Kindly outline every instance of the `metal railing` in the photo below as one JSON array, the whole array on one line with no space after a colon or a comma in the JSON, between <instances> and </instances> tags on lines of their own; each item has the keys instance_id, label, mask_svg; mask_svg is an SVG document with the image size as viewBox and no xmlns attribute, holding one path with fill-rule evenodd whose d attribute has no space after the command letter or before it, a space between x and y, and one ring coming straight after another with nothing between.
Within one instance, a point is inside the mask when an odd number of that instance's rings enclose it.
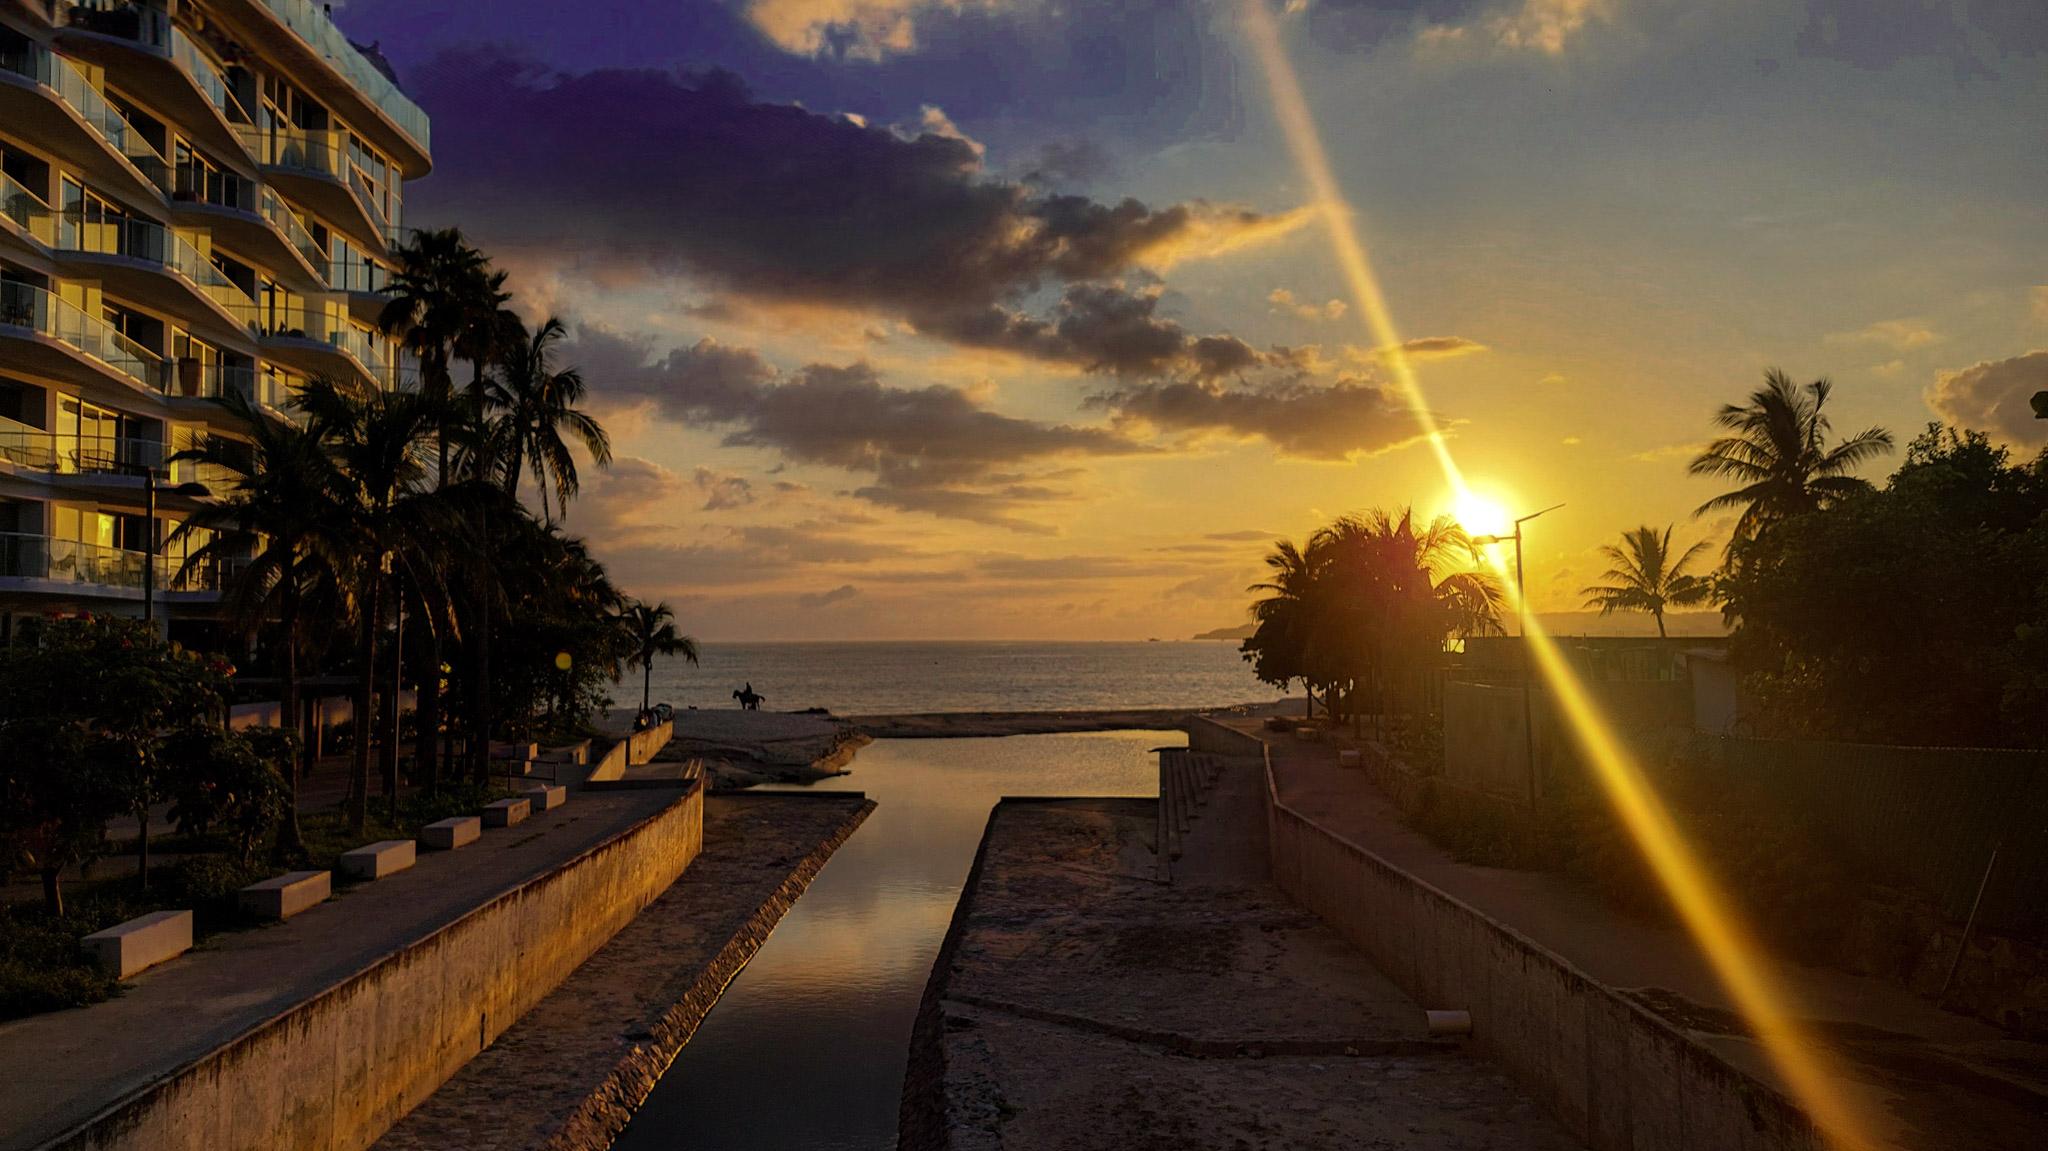
<instances>
[{"instance_id":1,"label":"metal railing","mask_svg":"<svg viewBox=\"0 0 2048 1151\"><path fill-rule=\"evenodd\" d=\"M109 368L154 391L165 392L169 386L169 376L165 360L119 332L105 322L44 289L20 282L0 281L0 328L23 328L60 341L106 364Z\"/></svg>"},{"instance_id":2,"label":"metal railing","mask_svg":"<svg viewBox=\"0 0 2048 1151\"><path fill-rule=\"evenodd\" d=\"M274 191L266 187L260 193L259 212L278 229L309 264L317 270L326 260L327 253L316 241L302 221Z\"/></svg>"},{"instance_id":3,"label":"metal railing","mask_svg":"<svg viewBox=\"0 0 2048 1151\"><path fill-rule=\"evenodd\" d=\"M0 577L37 579L140 590L148 557L144 552L23 533L0 533ZM183 561L176 557L158 556L156 587L161 591L215 591L221 586L217 565L204 564L182 573Z\"/></svg>"},{"instance_id":4,"label":"metal railing","mask_svg":"<svg viewBox=\"0 0 2048 1151\"><path fill-rule=\"evenodd\" d=\"M69 60L32 41L21 41L0 45L0 69L11 72L50 88L98 133L160 189L168 193L174 187L170 164Z\"/></svg>"},{"instance_id":5,"label":"metal railing","mask_svg":"<svg viewBox=\"0 0 2048 1151\"><path fill-rule=\"evenodd\" d=\"M382 341L377 337L348 323L344 316L326 306L301 306L297 307L273 307L265 316L261 331L264 336L311 340L327 344L351 355L376 379L386 383L388 374Z\"/></svg>"},{"instance_id":6,"label":"metal railing","mask_svg":"<svg viewBox=\"0 0 2048 1151\"><path fill-rule=\"evenodd\" d=\"M261 0L264 6L335 68L337 72L425 150L431 147L431 127L427 114L348 41L346 35L327 16L323 5L307 0Z\"/></svg>"},{"instance_id":7,"label":"metal railing","mask_svg":"<svg viewBox=\"0 0 2048 1151\"><path fill-rule=\"evenodd\" d=\"M131 41L171 60L183 70L210 102L230 123L249 123L253 121L227 83L219 67L170 17L162 7L133 0L77 0L68 7L64 20L68 26L101 35Z\"/></svg>"},{"instance_id":8,"label":"metal railing","mask_svg":"<svg viewBox=\"0 0 2048 1151\"><path fill-rule=\"evenodd\" d=\"M136 437L102 436L60 433L36 429L11 420L0 420L0 457L18 465L59 474L95 474L140 475L146 471L163 474L170 451L162 442Z\"/></svg>"},{"instance_id":9,"label":"metal railing","mask_svg":"<svg viewBox=\"0 0 2048 1151\"><path fill-rule=\"evenodd\" d=\"M55 211L44 201L4 173L0 173L0 213L12 220L35 240L47 247L56 246L57 219Z\"/></svg>"},{"instance_id":10,"label":"metal railing","mask_svg":"<svg viewBox=\"0 0 2048 1151\"><path fill-rule=\"evenodd\" d=\"M236 133L253 158L262 166L314 175L346 185L387 243L399 243L403 231L399 222L403 200L394 188L382 198L359 168L350 160L346 133L332 130L313 130L273 126L237 125Z\"/></svg>"},{"instance_id":11,"label":"metal railing","mask_svg":"<svg viewBox=\"0 0 2048 1151\"><path fill-rule=\"evenodd\" d=\"M61 249L104 255L115 255L155 264L181 276L249 331L255 331L258 311L256 303L184 237L155 222L135 216L90 221L73 208L61 213L57 246Z\"/></svg>"}]
</instances>

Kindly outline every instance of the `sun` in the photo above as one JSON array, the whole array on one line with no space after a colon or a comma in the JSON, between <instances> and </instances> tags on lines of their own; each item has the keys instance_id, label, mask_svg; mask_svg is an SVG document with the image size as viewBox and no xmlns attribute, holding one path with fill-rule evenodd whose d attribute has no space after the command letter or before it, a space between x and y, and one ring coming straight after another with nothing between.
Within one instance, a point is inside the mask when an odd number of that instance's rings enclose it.
<instances>
[{"instance_id":1,"label":"sun","mask_svg":"<svg viewBox=\"0 0 2048 1151\"><path fill-rule=\"evenodd\" d=\"M1468 534L1474 537L1509 534L1513 529L1512 516L1501 502L1480 493L1469 491L1459 494L1454 504L1453 515Z\"/></svg>"}]
</instances>

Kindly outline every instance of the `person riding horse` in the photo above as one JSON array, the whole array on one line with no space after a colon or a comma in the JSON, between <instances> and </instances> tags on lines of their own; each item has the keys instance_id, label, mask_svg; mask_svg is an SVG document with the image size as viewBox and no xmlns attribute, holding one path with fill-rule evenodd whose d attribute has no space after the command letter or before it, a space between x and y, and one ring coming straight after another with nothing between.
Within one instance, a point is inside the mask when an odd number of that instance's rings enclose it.
<instances>
[{"instance_id":1,"label":"person riding horse","mask_svg":"<svg viewBox=\"0 0 2048 1151\"><path fill-rule=\"evenodd\" d=\"M732 694L733 698L741 703L743 710L755 711L760 709L760 704L765 700L765 696L759 694L754 691L749 681L743 689L735 690Z\"/></svg>"}]
</instances>

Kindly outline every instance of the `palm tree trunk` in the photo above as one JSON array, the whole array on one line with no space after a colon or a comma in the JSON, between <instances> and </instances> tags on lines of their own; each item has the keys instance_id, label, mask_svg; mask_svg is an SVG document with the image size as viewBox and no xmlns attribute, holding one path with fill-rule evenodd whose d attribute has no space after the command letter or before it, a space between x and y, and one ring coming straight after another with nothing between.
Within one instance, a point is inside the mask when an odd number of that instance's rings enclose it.
<instances>
[{"instance_id":1,"label":"palm tree trunk","mask_svg":"<svg viewBox=\"0 0 2048 1151\"><path fill-rule=\"evenodd\" d=\"M381 619L381 594L383 581L381 572L373 571L368 578L360 634L361 662L355 704L355 739L352 751L352 770L348 804L348 816L352 833L360 836L365 831L370 769L370 743L375 727L372 709L376 678L376 638Z\"/></svg>"},{"instance_id":2,"label":"palm tree trunk","mask_svg":"<svg viewBox=\"0 0 2048 1151\"><path fill-rule=\"evenodd\" d=\"M651 654L643 663L644 672L643 683L643 703L642 712L647 711L651 705Z\"/></svg>"},{"instance_id":3,"label":"palm tree trunk","mask_svg":"<svg viewBox=\"0 0 2048 1151\"><path fill-rule=\"evenodd\" d=\"M150 833L148 803L137 804L138 832L138 848L137 853L139 886L142 891L148 891L149 867L149 843Z\"/></svg>"},{"instance_id":4,"label":"palm tree trunk","mask_svg":"<svg viewBox=\"0 0 2048 1151\"><path fill-rule=\"evenodd\" d=\"M1658 629L1660 638L1668 638L1664 618L1664 614L1661 608L1654 609L1653 613Z\"/></svg>"},{"instance_id":5,"label":"palm tree trunk","mask_svg":"<svg viewBox=\"0 0 2048 1151\"><path fill-rule=\"evenodd\" d=\"M440 733L442 644L439 623L426 614L428 608L422 602L422 614L427 630L424 657L414 657L425 665L423 673L417 676L415 764L416 777L420 785L431 791L438 790L440 779L439 742Z\"/></svg>"},{"instance_id":6,"label":"palm tree trunk","mask_svg":"<svg viewBox=\"0 0 2048 1151\"><path fill-rule=\"evenodd\" d=\"M46 866L40 870L46 909L51 918L61 919L64 915L64 906L61 883L61 871L58 867Z\"/></svg>"},{"instance_id":7,"label":"palm tree trunk","mask_svg":"<svg viewBox=\"0 0 2048 1151\"><path fill-rule=\"evenodd\" d=\"M280 727L287 733L297 735L302 729L299 686L297 617L299 612L299 591L296 580L296 562L294 558L287 562L280 602L280 626L283 639L283 668L280 707ZM282 851L295 854L301 850L303 842L298 820L298 793L304 759L310 748L300 746L294 741L286 771L287 793L286 811L279 831L279 846Z\"/></svg>"},{"instance_id":8,"label":"palm tree trunk","mask_svg":"<svg viewBox=\"0 0 2048 1151\"><path fill-rule=\"evenodd\" d=\"M402 716L403 641L405 606L403 578L394 574L392 584L395 621L387 693L386 727L380 751L383 780L391 820L395 825L398 815L399 763Z\"/></svg>"}]
</instances>

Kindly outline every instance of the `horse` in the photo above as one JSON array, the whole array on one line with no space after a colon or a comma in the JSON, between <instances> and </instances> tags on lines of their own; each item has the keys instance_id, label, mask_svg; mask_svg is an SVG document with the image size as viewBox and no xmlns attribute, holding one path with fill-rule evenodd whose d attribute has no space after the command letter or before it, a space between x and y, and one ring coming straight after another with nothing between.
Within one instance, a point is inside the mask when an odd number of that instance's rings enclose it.
<instances>
[{"instance_id":1,"label":"horse","mask_svg":"<svg viewBox=\"0 0 2048 1151\"><path fill-rule=\"evenodd\" d=\"M731 697L741 703L743 710L755 711L760 709L760 705L767 697L754 692L750 682L742 689L735 690Z\"/></svg>"}]
</instances>

